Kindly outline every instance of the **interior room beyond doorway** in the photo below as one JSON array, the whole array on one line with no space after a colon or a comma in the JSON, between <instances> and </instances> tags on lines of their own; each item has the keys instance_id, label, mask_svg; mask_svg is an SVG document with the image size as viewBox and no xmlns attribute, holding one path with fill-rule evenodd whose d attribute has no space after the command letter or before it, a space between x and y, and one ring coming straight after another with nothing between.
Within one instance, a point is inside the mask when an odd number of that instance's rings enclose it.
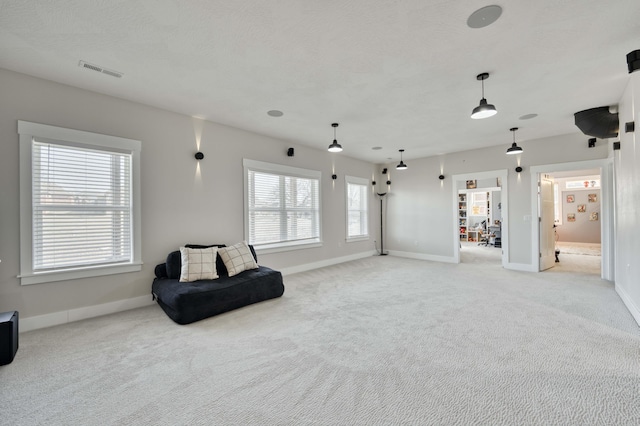
<instances>
[{"instance_id":1,"label":"interior room beyond doorway","mask_svg":"<svg viewBox=\"0 0 640 426\"><path fill-rule=\"evenodd\" d=\"M555 232L556 263L553 269L558 269L562 271L601 275L601 253L602 233L601 229L602 209L601 178L599 169L575 170L574 171L554 172L550 174L554 179L555 216L554 220Z\"/></svg>"},{"instance_id":2,"label":"interior room beyond doorway","mask_svg":"<svg viewBox=\"0 0 640 426\"><path fill-rule=\"evenodd\" d=\"M500 178L494 177L490 178L462 180L457 182L458 192L458 201L457 218L459 230L460 252L460 261L466 263L500 263L502 258L502 187Z\"/></svg>"}]
</instances>

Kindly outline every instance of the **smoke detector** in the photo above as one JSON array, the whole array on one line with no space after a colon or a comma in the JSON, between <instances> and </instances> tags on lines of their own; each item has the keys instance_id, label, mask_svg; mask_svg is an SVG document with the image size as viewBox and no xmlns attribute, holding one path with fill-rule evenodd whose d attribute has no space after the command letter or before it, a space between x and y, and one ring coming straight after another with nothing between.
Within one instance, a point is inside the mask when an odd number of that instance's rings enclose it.
<instances>
[{"instance_id":1,"label":"smoke detector","mask_svg":"<svg viewBox=\"0 0 640 426\"><path fill-rule=\"evenodd\" d=\"M123 73L116 71L107 69L103 67L80 60L78 65L79 67L90 70L98 72L118 78L122 78L123 74Z\"/></svg>"}]
</instances>

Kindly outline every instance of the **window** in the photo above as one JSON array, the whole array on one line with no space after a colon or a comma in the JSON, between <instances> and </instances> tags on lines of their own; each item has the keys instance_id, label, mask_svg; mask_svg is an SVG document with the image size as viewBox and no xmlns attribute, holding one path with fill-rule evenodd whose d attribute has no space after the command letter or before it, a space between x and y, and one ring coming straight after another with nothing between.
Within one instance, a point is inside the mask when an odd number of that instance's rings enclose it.
<instances>
[{"instance_id":1,"label":"window","mask_svg":"<svg viewBox=\"0 0 640 426\"><path fill-rule=\"evenodd\" d=\"M347 240L358 240L368 238L369 233L368 230L368 179L346 176L346 183L347 229Z\"/></svg>"},{"instance_id":2,"label":"window","mask_svg":"<svg viewBox=\"0 0 640 426\"><path fill-rule=\"evenodd\" d=\"M595 179L590 179L574 181L568 181L564 184L566 189L581 189L600 188L600 178L593 178Z\"/></svg>"},{"instance_id":3,"label":"window","mask_svg":"<svg viewBox=\"0 0 640 426\"><path fill-rule=\"evenodd\" d=\"M319 245L321 241L320 234L321 230L320 187L321 172L244 159L245 188L245 235L249 243L260 249L280 249L304 245Z\"/></svg>"},{"instance_id":4,"label":"window","mask_svg":"<svg viewBox=\"0 0 640 426\"><path fill-rule=\"evenodd\" d=\"M21 284L31 284L136 271L141 270L139 212L139 162L140 142L127 139L21 121L19 120L21 176Z\"/></svg>"},{"instance_id":5,"label":"window","mask_svg":"<svg viewBox=\"0 0 640 426\"><path fill-rule=\"evenodd\" d=\"M483 191L484 192L474 192L470 195L472 195L471 212L471 216L485 216L489 213L487 212L488 198L488 193Z\"/></svg>"}]
</instances>

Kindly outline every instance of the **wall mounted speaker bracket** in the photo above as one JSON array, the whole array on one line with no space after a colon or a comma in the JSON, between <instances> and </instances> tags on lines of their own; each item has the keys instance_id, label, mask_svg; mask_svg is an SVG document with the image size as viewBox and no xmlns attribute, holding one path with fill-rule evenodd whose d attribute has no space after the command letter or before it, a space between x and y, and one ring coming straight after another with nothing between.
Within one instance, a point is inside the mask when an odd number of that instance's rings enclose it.
<instances>
[{"instance_id":1,"label":"wall mounted speaker bracket","mask_svg":"<svg viewBox=\"0 0 640 426\"><path fill-rule=\"evenodd\" d=\"M635 128L635 126L634 121L629 122L625 123L625 133L627 133L634 132Z\"/></svg>"}]
</instances>

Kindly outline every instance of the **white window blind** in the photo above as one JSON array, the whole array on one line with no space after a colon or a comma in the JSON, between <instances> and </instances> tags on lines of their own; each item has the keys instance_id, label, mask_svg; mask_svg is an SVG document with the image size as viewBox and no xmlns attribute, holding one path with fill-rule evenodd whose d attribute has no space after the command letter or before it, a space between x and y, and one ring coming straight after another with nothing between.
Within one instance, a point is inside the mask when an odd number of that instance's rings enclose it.
<instances>
[{"instance_id":1,"label":"white window blind","mask_svg":"<svg viewBox=\"0 0 640 426\"><path fill-rule=\"evenodd\" d=\"M131 154L118 152L38 141L34 139L32 155L33 272L132 262L132 215Z\"/></svg>"},{"instance_id":2,"label":"white window blind","mask_svg":"<svg viewBox=\"0 0 640 426\"><path fill-rule=\"evenodd\" d=\"M320 181L319 172L245 160L246 184L246 224L249 243L258 246L269 246L306 244L320 241Z\"/></svg>"},{"instance_id":3,"label":"white window blind","mask_svg":"<svg viewBox=\"0 0 640 426\"><path fill-rule=\"evenodd\" d=\"M368 236L368 181L364 179L346 176L347 192L347 239L360 238Z\"/></svg>"},{"instance_id":4,"label":"white window blind","mask_svg":"<svg viewBox=\"0 0 640 426\"><path fill-rule=\"evenodd\" d=\"M141 271L141 236L140 163L141 141L114 136L18 120L18 129L20 144L20 278L22 285L28 285Z\"/></svg>"}]
</instances>

